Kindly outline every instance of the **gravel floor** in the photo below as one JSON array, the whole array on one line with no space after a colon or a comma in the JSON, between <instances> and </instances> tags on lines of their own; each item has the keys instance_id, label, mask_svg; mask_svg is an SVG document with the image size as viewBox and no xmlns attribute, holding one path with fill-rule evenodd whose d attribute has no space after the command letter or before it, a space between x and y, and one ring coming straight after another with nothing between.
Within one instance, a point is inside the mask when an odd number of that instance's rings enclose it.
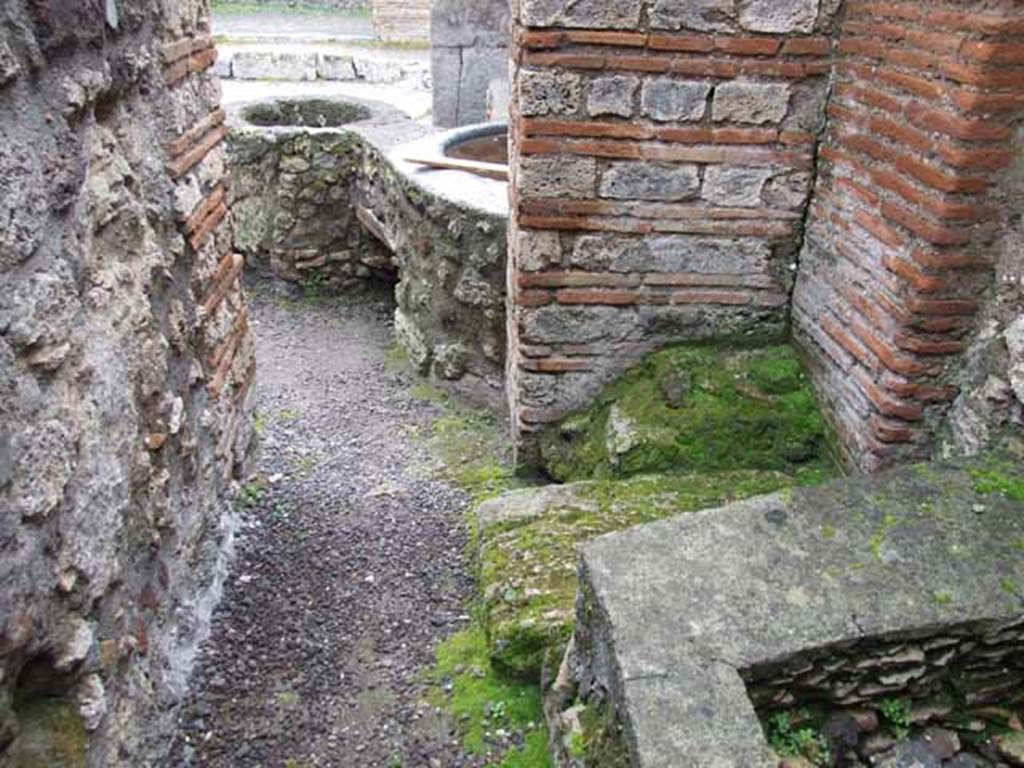
<instances>
[{"instance_id":1,"label":"gravel floor","mask_svg":"<svg viewBox=\"0 0 1024 768\"><path fill-rule=\"evenodd\" d=\"M409 378L385 369L393 307L386 295L311 302L282 300L267 283L249 290L260 363L258 399L263 435L258 474L267 481L264 492L247 485L251 502L233 570L185 706L169 766L300 768L323 766L407 768L475 765L458 751L450 721L424 702L424 678L439 640L465 625L472 583L463 558L466 536L461 517L468 500L461 491L431 477L430 459L415 434L428 428L439 407L409 396Z\"/></svg>"}]
</instances>

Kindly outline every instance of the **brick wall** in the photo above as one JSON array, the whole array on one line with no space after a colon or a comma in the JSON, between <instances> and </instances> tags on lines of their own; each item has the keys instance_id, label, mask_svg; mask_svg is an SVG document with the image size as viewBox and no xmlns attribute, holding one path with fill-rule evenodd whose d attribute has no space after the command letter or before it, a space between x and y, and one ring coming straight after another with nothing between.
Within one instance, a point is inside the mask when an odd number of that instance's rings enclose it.
<instances>
[{"instance_id":1,"label":"brick wall","mask_svg":"<svg viewBox=\"0 0 1024 768\"><path fill-rule=\"evenodd\" d=\"M731 340L754 343L785 335L789 294L813 172L816 141L823 126L836 4L805 0L734 2L730 0L611 0L582 3L522 0L514 13L513 208L510 247L510 401L520 446L530 446L529 435L587 403L600 388L653 349L676 341Z\"/></svg>"},{"instance_id":2,"label":"brick wall","mask_svg":"<svg viewBox=\"0 0 1024 768\"><path fill-rule=\"evenodd\" d=\"M654 347L684 340L758 340L785 333L790 320L849 465L868 470L931 453L961 378L977 310L997 292L991 263L1019 205L1004 178L1020 157L1020 119L1024 106L1024 7L1013 0L867 2L863 0L648 0L571 2L520 0L514 22L513 212L510 270L510 400L519 441L588 402L601 387ZM806 199L819 176L809 211Z\"/></svg>"},{"instance_id":3,"label":"brick wall","mask_svg":"<svg viewBox=\"0 0 1024 768\"><path fill-rule=\"evenodd\" d=\"M388 41L427 41L430 37L430 24L431 0L372 0L373 24L377 38Z\"/></svg>"},{"instance_id":4,"label":"brick wall","mask_svg":"<svg viewBox=\"0 0 1024 768\"><path fill-rule=\"evenodd\" d=\"M975 312L993 291L992 259L1021 201L1005 198L1001 178L1020 157L1020 122L1024 100L1024 9L1020 2L870 2L847 0L836 61L834 94L829 107L829 130L821 151L818 183L794 298L794 327L851 465L870 470L904 459L928 454L957 387L952 386L961 352L966 348Z\"/></svg>"}]
</instances>

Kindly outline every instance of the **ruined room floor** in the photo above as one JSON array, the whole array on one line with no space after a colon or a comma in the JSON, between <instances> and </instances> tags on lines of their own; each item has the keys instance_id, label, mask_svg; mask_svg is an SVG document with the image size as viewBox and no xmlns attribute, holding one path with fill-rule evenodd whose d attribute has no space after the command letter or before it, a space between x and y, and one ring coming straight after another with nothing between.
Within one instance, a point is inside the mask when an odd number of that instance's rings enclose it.
<instances>
[{"instance_id":1,"label":"ruined room floor","mask_svg":"<svg viewBox=\"0 0 1024 768\"><path fill-rule=\"evenodd\" d=\"M473 584L465 562L464 493L432 477L421 435L437 414L437 406L410 395L410 378L387 367L392 307L388 294L342 299L289 298L265 282L249 287L259 357L258 422L262 445L255 472L242 491L243 521L235 560L182 717L169 766L308 768L316 766L409 768L476 765L458 749L452 723L426 702L426 681L439 640L464 626Z\"/></svg>"}]
</instances>

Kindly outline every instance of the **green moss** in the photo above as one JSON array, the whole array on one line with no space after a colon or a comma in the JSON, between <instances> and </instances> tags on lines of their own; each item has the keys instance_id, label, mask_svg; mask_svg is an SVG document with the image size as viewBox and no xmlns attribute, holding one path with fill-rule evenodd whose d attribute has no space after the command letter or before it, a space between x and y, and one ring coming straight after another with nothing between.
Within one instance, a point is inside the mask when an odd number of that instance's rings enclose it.
<instances>
[{"instance_id":1,"label":"green moss","mask_svg":"<svg viewBox=\"0 0 1024 768\"><path fill-rule=\"evenodd\" d=\"M541 518L498 524L480 532L480 582L488 640L494 662L502 670L525 679L537 679L545 662L555 665L572 631L577 587L577 547L581 543L602 534L625 529L687 511L710 508L791 486L795 479L783 473L750 470L703 475L645 475L619 481L607 479L582 486L574 502L565 507L547 509Z\"/></svg>"},{"instance_id":2,"label":"green moss","mask_svg":"<svg viewBox=\"0 0 1024 768\"><path fill-rule=\"evenodd\" d=\"M5 756L10 761L3 764L11 768L87 768L87 736L83 721L74 702L64 699L46 697L15 704L20 727L19 735Z\"/></svg>"},{"instance_id":3,"label":"green moss","mask_svg":"<svg viewBox=\"0 0 1024 768\"><path fill-rule=\"evenodd\" d=\"M583 712L580 719L583 727L581 746L586 765L595 768L630 768L629 754L622 737L621 729L610 707L606 703L600 706L588 705Z\"/></svg>"},{"instance_id":4,"label":"green moss","mask_svg":"<svg viewBox=\"0 0 1024 768\"><path fill-rule=\"evenodd\" d=\"M1015 468L1008 462L996 460L991 460L985 467L971 470L969 472L974 482L974 490L981 494L999 494L1015 501L1024 503L1024 479L1021 475L1019 467Z\"/></svg>"},{"instance_id":5,"label":"green moss","mask_svg":"<svg viewBox=\"0 0 1024 768\"><path fill-rule=\"evenodd\" d=\"M547 749L547 733L543 726L543 714L540 690L536 683L525 683L505 678L492 666L482 628L476 625L450 637L438 648L435 681L438 685L436 703L445 708L460 725L463 747L473 755L494 755L497 731L523 731L525 738L525 746L497 756L494 764L509 768L549 768L551 764Z\"/></svg>"},{"instance_id":6,"label":"green moss","mask_svg":"<svg viewBox=\"0 0 1024 768\"><path fill-rule=\"evenodd\" d=\"M642 473L724 471L744 468L808 473L808 482L819 482L834 473L826 445L824 422L808 382L790 346L779 346L756 350L734 350L692 346L667 349L653 355L605 390L592 407L543 432L540 443L543 468L555 479L567 481L605 477L625 477Z\"/></svg>"},{"instance_id":7,"label":"green moss","mask_svg":"<svg viewBox=\"0 0 1024 768\"><path fill-rule=\"evenodd\" d=\"M461 408L446 399L447 413L434 421L429 442L432 451L442 462L442 475L471 494L475 502L480 502L523 484L516 476L511 461L510 445L498 418L489 411Z\"/></svg>"}]
</instances>

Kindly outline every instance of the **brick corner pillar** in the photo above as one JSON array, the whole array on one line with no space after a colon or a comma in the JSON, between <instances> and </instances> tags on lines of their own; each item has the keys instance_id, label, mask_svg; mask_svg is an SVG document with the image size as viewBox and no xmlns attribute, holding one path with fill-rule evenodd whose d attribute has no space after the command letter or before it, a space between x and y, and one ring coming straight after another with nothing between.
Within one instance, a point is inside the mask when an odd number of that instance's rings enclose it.
<instances>
[{"instance_id":1,"label":"brick corner pillar","mask_svg":"<svg viewBox=\"0 0 1024 768\"><path fill-rule=\"evenodd\" d=\"M538 430L589 404L600 389L653 350L678 342L764 343L786 337L788 304L811 184L816 146L824 121L837 3L809 0L519 0L513 10L511 224L510 228L508 393L520 459L528 463Z\"/></svg>"},{"instance_id":2,"label":"brick corner pillar","mask_svg":"<svg viewBox=\"0 0 1024 768\"><path fill-rule=\"evenodd\" d=\"M793 304L794 335L807 360L850 467L870 472L901 461L930 456L956 390L954 385L979 307L993 288L992 260L1009 219L1022 203L1009 198L1001 182L1010 167L1021 162L1021 119L1024 114L1024 5L1014 0L940 2L847 0L842 21L827 134L820 153L819 178L807 228Z\"/></svg>"}]
</instances>

